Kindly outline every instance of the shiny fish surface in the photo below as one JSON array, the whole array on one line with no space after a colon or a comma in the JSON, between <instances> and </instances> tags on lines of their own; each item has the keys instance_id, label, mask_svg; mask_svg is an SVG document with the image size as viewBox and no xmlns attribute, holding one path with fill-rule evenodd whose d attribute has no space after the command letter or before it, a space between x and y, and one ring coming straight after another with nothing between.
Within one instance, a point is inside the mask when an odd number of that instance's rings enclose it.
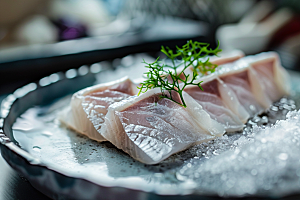
<instances>
[{"instance_id":1,"label":"shiny fish surface","mask_svg":"<svg viewBox=\"0 0 300 200\"><path fill-rule=\"evenodd\" d=\"M162 98L160 88L150 90L139 96L134 96L138 92L137 85L127 78L95 86L79 91L73 95L71 106L65 113L62 121L71 128L93 139L100 141L108 140L118 148L129 154L133 158L147 164L156 164L173 154L184 150L196 144L211 140L222 135L226 132L233 132L241 130L249 118L261 113L270 107L274 101L285 95L289 94L288 74L281 65L277 54L272 52L245 57L237 52L230 57L211 57L212 61L221 64L215 73L200 78L196 81L202 81L201 86L203 90L194 85L185 87L183 96L187 106L186 108L166 98ZM178 94L174 92L171 96L180 102Z\"/></svg>"},{"instance_id":2,"label":"shiny fish surface","mask_svg":"<svg viewBox=\"0 0 300 200\"><path fill-rule=\"evenodd\" d=\"M131 80L126 77L125 78L115 81L107 83L96 85L79 91L72 96L71 106L65 110L60 118L61 121L69 127L74 130L89 137L90 138L99 141L104 141L106 140L99 132L104 121L104 117L107 112L107 108L112 104L127 98L132 95L136 94L137 90L136 85L131 82Z\"/></svg>"},{"instance_id":3,"label":"shiny fish surface","mask_svg":"<svg viewBox=\"0 0 300 200\"><path fill-rule=\"evenodd\" d=\"M230 91L224 83L218 79L218 76L214 75L204 77L199 80L203 81L201 85L203 90L196 86L187 86L184 91L188 93L192 97L196 100L196 102L202 106L204 110L208 112L212 118L219 122L219 123L223 124L227 132L232 132L240 130L244 127L244 123L248 120L249 116L245 109L241 106L234 93Z\"/></svg>"},{"instance_id":4,"label":"shiny fish surface","mask_svg":"<svg viewBox=\"0 0 300 200\"><path fill-rule=\"evenodd\" d=\"M158 163L173 154L183 150L193 145L210 140L223 135L225 131L222 125L212 119L208 113L192 98L185 92L184 97L187 107L186 108L166 98L160 98L161 92L158 87L145 93L139 96L134 96L114 104L109 107L101 133L103 136L118 148L126 152L131 156L141 162L148 164L153 164Z\"/></svg>"}]
</instances>

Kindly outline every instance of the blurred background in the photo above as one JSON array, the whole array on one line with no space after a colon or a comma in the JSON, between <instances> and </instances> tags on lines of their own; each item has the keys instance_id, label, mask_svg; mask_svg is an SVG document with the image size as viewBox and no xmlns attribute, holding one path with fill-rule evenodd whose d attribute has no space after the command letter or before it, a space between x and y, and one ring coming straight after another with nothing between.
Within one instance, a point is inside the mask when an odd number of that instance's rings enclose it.
<instances>
[{"instance_id":1,"label":"blurred background","mask_svg":"<svg viewBox=\"0 0 300 200\"><path fill-rule=\"evenodd\" d=\"M143 52L155 58L158 54L162 44L173 48L177 45L182 45L189 39L210 43L213 48L219 40L222 50L239 49L248 54L254 54L263 51L275 50L280 54L284 67L298 70L300 39L300 1L294 0L157 0L29 0L25 1L19 0L10 1L0 0L0 96L10 93L19 87L53 73L109 60L110 67L114 68L117 62L112 62L116 59Z\"/></svg>"}]
</instances>

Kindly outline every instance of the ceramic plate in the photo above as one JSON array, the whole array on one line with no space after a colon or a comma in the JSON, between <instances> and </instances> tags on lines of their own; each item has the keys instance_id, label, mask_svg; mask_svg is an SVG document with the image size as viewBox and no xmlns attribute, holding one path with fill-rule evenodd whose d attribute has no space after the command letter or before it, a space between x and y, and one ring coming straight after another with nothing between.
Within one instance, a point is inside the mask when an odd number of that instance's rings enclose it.
<instances>
[{"instance_id":1,"label":"ceramic plate","mask_svg":"<svg viewBox=\"0 0 300 200\"><path fill-rule=\"evenodd\" d=\"M230 153L235 152L237 149L242 152L257 138L250 135L248 130L230 135L226 135L216 141L203 144L172 156L159 164L153 165L146 165L135 160L108 142L99 143L69 130L61 125L57 119L59 112L69 104L71 94L98 81L105 76L115 77L116 71L100 72L96 74L90 72L89 68L82 68L78 70L68 71L69 74L59 73L46 77L38 82L27 85L19 89L4 100L1 109L0 131L1 141L1 152L6 161L16 170L28 179L33 186L48 196L55 199L124 199L125 196L131 199L163 199L167 198L182 199L196 199L200 197L210 199L229 196L233 197L256 196L264 197L289 195L297 193L299 186L283 190L280 186L281 193L274 192L277 186L266 189L261 189L261 184L251 185L243 190L239 188L240 183L238 178L233 179L226 177L226 170L214 174L213 171L201 172L201 166L207 170L205 166L210 163L220 165L218 158L230 157ZM293 72L291 76L293 91L291 97L284 98L271 108L281 110L281 114L285 114L299 105L300 83L300 74ZM249 121L246 128L252 128L251 122L261 122L266 119L263 115ZM248 171L245 167L235 173L242 175L249 174L255 176L255 171ZM191 170L199 173L191 174ZM218 181L217 184L210 180ZM228 183L233 184L229 188ZM272 114L273 110L267 111ZM252 190L248 189L252 186Z\"/></svg>"}]
</instances>

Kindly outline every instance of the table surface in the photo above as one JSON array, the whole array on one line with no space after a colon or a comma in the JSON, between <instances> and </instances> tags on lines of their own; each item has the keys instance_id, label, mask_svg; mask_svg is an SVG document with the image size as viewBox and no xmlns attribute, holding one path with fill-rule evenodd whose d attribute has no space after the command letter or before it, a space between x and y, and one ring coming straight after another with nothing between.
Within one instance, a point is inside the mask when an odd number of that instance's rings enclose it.
<instances>
[{"instance_id":1,"label":"table surface","mask_svg":"<svg viewBox=\"0 0 300 200\"><path fill-rule=\"evenodd\" d=\"M27 180L19 175L16 171L11 168L1 156L0 159L0 170L1 174L0 183L0 199L3 200L29 200L27 199L34 200L48 200L51 199L41 193L33 187L31 185Z\"/></svg>"}]
</instances>

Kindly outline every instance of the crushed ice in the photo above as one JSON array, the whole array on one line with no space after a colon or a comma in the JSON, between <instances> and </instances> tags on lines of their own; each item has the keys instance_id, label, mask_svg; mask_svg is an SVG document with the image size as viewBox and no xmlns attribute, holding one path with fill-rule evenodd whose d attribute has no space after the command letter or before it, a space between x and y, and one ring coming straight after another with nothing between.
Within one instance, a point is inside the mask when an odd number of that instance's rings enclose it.
<instances>
[{"instance_id":1,"label":"crushed ice","mask_svg":"<svg viewBox=\"0 0 300 200\"><path fill-rule=\"evenodd\" d=\"M217 194L223 196L237 196L254 195L280 196L296 192L300 190L300 159L299 155L300 149L300 110L296 111L289 111L295 109L295 104L293 100L282 98L279 102L275 103L269 111L263 115L254 117L247 124L242 134L225 135L218 139L194 147L188 150L188 151L196 156L184 162L185 163L176 174L177 179L184 181L192 181L196 183L199 192ZM284 119L279 121L276 119Z\"/></svg>"}]
</instances>

